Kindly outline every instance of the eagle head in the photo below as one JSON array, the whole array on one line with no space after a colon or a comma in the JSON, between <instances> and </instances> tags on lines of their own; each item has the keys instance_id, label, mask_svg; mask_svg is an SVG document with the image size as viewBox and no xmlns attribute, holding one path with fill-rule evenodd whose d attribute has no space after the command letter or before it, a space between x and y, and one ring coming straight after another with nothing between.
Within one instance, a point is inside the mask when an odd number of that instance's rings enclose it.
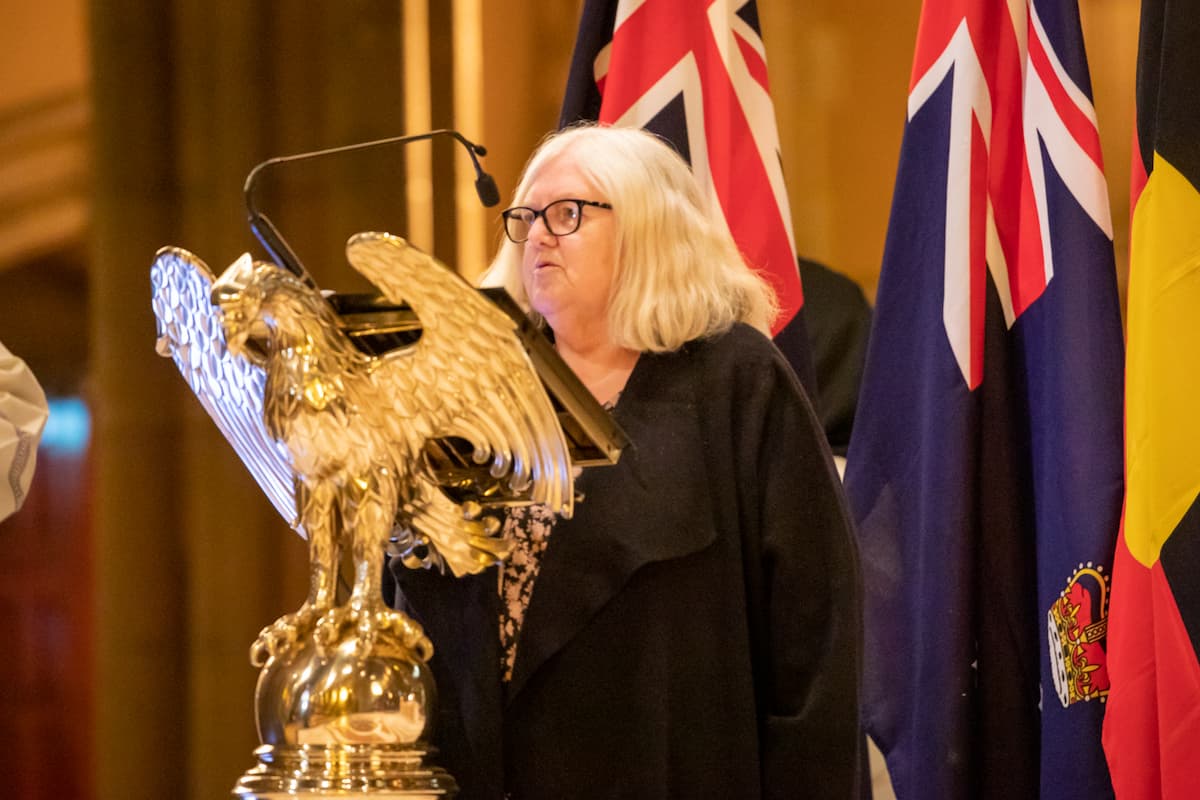
<instances>
[{"instance_id":1,"label":"eagle head","mask_svg":"<svg viewBox=\"0 0 1200 800\"><path fill-rule=\"evenodd\" d=\"M226 346L231 355L240 356L260 366L265 365L271 331L266 314L271 293L266 280L270 273L283 273L272 265L254 262L248 254L243 254L220 277L213 285L210 297L212 303L221 309Z\"/></svg>"}]
</instances>

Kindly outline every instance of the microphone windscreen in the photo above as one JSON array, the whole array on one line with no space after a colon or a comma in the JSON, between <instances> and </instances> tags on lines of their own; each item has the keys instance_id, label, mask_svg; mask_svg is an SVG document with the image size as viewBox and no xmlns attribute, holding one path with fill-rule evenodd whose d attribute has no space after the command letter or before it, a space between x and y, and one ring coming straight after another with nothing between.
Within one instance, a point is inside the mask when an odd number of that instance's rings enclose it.
<instances>
[{"instance_id":1,"label":"microphone windscreen","mask_svg":"<svg viewBox=\"0 0 1200 800\"><path fill-rule=\"evenodd\" d=\"M492 207L500 203L500 194L494 179L488 173L480 173L475 182L475 187L481 203L486 207Z\"/></svg>"}]
</instances>

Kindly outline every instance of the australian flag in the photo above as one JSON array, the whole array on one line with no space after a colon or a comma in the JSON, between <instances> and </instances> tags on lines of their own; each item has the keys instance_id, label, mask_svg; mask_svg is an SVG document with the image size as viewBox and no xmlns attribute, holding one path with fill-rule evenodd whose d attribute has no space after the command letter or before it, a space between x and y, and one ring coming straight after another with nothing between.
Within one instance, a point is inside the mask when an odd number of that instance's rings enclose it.
<instances>
[{"instance_id":1,"label":"australian flag","mask_svg":"<svg viewBox=\"0 0 1200 800\"><path fill-rule=\"evenodd\" d=\"M898 798L1095 798L1112 794L1099 740L1107 688L1106 631L1109 578L1122 501L1122 337L1107 194L1076 0L924 0L908 97L907 117L862 392L848 456L847 488L859 527L866 590L865 725L886 756Z\"/></svg>"},{"instance_id":2,"label":"australian flag","mask_svg":"<svg viewBox=\"0 0 1200 800\"><path fill-rule=\"evenodd\" d=\"M694 173L723 209L725 221L746 259L771 283L782 311L771 332L811 394L816 385L801 311L803 300L790 214L779 153L780 148L774 111L768 90L765 52L754 0L587 0L583 11L560 119L561 126L584 120L648 129L669 141L692 166Z\"/></svg>"}]
</instances>

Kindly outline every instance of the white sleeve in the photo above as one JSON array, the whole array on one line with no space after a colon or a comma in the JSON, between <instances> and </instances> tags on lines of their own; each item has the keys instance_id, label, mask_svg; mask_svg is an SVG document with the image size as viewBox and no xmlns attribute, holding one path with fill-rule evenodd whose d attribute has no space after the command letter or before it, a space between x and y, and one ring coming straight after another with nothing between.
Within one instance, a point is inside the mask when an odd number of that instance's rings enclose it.
<instances>
[{"instance_id":1,"label":"white sleeve","mask_svg":"<svg viewBox=\"0 0 1200 800\"><path fill-rule=\"evenodd\" d=\"M43 390L25 362L15 356L0 342L0 521L19 509L25 498L35 469L37 448L48 414L48 406Z\"/></svg>"}]
</instances>

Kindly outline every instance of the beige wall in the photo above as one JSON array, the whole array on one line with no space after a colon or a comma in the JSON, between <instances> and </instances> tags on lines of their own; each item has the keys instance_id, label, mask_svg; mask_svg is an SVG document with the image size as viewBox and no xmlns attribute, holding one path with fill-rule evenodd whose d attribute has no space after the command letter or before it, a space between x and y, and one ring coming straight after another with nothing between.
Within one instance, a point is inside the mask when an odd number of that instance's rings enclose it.
<instances>
[{"instance_id":1,"label":"beige wall","mask_svg":"<svg viewBox=\"0 0 1200 800\"><path fill-rule=\"evenodd\" d=\"M83 237L87 221L88 104L87 100L88 64L87 34L83 0L5 3L0 21L0 269L39 256Z\"/></svg>"},{"instance_id":2,"label":"beige wall","mask_svg":"<svg viewBox=\"0 0 1200 800\"><path fill-rule=\"evenodd\" d=\"M3 9L3 24L0 31L0 115L65 91L77 91L84 87L87 77L86 19L84 14L85 0L38 0L38 2L7 2Z\"/></svg>"},{"instance_id":3,"label":"beige wall","mask_svg":"<svg viewBox=\"0 0 1200 800\"><path fill-rule=\"evenodd\" d=\"M920 6L919 0L874 4L867 8L833 0L798 3L785 0L763 0L759 9L766 46L772 94L776 106L798 252L850 275L872 294L879 266L904 120L909 71Z\"/></svg>"},{"instance_id":4,"label":"beige wall","mask_svg":"<svg viewBox=\"0 0 1200 800\"><path fill-rule=\"evenodd\" d=\"M1080 10L1092 79L1111 209L1113 216L1117 271L1123 309L1128 278L1129 248L1131 144L1135 121L1135 93L1136 61L1140 6L1136 0L1083 0Z\"/></svg>"}]
</instances>

